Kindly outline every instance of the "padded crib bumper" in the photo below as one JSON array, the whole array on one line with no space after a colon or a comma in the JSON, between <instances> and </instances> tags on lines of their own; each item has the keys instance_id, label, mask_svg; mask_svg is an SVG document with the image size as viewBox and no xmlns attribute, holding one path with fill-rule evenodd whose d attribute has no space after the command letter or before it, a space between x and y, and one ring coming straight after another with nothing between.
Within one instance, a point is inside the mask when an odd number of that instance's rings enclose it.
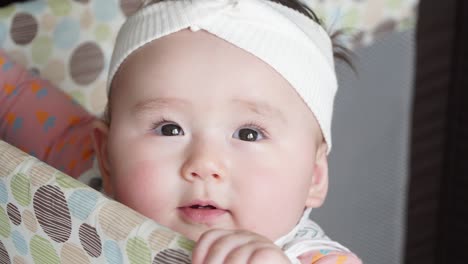
<instances>
[{"instance_id":1,"label":"padded crib bumper","mask_svg":"<svg viewBox=\"0 0 468 264\"><path fill-rule=\"evenodd\" d=\"M194 243L180 235L160 225L125 206L106 197L102 194L8 144L0 140L0 263L81 263L191 263L191 253Z\"/></svg>"}]
</instances>

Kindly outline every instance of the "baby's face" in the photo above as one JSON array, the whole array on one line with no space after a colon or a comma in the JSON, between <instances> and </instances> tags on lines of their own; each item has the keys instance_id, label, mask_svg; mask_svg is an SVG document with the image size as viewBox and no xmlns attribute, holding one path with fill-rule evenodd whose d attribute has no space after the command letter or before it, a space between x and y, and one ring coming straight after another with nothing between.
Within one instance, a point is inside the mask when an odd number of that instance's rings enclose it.
<instances>
[{"instance_id":1,"label":"baby's face","mask_svg":"<svg viewBox=\"0 0 468 264\"><path fill-rule=\"evenodd\" d=\"M289 232L296 224L303 212L305 206L318 207L327 192L327 177L326 146L322 141L320 131L313 115L302 100L283 78L269 66L250 54L203 31L195 32L184 30L152 42L131 55L121 67L113 82L111 109L111 124L109 129L96 129L94 134L97 143L101 169L107 190L111 191L115 199L166 226L196 241L202 233L212 228L245 229L259 233L273 240Z\"/></svg>"}]
</instances>

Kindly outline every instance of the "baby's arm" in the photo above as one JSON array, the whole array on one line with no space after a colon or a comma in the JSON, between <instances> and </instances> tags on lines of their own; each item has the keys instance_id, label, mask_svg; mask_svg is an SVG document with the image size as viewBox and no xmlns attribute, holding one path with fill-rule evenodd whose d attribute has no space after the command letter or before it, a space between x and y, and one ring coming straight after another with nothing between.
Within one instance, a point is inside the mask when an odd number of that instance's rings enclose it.
<instances>
[{"instance_id":1,"label":"baby's arm","mask_svg":"<svg viewBox=\"0 0 468 264\"><path fill-rule=\"evenodd\" d=\"M330 251L322 250L320 251L312 251L305 254L299 257L299 260L304 264L362 264L362 261L358 257L351 253L342 252L338 251Z\"/></svg>"},{"instance_id":2,"label":"baby's arm","mask_svg":"<svg viewBox=\"0 0 468 264\"><path fill-rule=\"evenodd\" d=\"M76 178L92 166L92 158L94 154L90 135L91 129L91 123L95 118L69 96L49 82L33 74L20 65L13 62L4 51L0 49L0 139L19 148L58 169Z\"/></svg>"}]
</instances>

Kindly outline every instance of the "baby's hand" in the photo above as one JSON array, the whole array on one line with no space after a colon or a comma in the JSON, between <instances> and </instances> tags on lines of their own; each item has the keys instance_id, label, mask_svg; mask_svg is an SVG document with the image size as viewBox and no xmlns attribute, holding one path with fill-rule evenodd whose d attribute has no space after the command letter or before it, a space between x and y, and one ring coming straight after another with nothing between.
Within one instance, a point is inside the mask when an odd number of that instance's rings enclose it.
<instances>
[{"instance_id":1,"label":"baby's hand","mask_svg":"<svg viewBox=\"0 0 468 264\"><path fill-rule=\"evenodd\" d=\"M198 241L193 251L192 264L218 264L222 263L227 264L285 264L290 262L280 248L276 246L273 242L266 238L257 234L243 230L230 230L214 229L203 234Z\"/></svg>"}]
</instances>

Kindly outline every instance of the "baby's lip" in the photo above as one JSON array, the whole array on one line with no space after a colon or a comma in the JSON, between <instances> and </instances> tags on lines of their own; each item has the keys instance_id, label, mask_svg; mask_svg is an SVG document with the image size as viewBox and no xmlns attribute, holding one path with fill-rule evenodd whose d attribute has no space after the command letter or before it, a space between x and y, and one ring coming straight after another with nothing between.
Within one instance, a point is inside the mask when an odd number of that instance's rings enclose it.
<instances>
[{"instance_id":1,"label":"baby's lip","mask_svg":"<svg viewBox=\"0 0 468 264\"><path fill-rule=\"evenodd\" d=\"M211 226L217 225L215 224L219 222L221 216L222 216L229 212L229 211L221 207L216 203L212 201L194 200L178 208L181 216L186 221L191 223L200 224Z\"/></svg>"},{"instance_id":2,"label":"baby's lip","mask_svg":"<svg viewBox=\"0 0 468 264\"><path fill-rule=\"evenodd\" d=\"M215 202L210 200L198 200L198 199L189 202L179 207L180 208L187 208L198 209L196 208L203 209L212 209L227 210L223 208Z\"/></svg>"}]
</instances>

